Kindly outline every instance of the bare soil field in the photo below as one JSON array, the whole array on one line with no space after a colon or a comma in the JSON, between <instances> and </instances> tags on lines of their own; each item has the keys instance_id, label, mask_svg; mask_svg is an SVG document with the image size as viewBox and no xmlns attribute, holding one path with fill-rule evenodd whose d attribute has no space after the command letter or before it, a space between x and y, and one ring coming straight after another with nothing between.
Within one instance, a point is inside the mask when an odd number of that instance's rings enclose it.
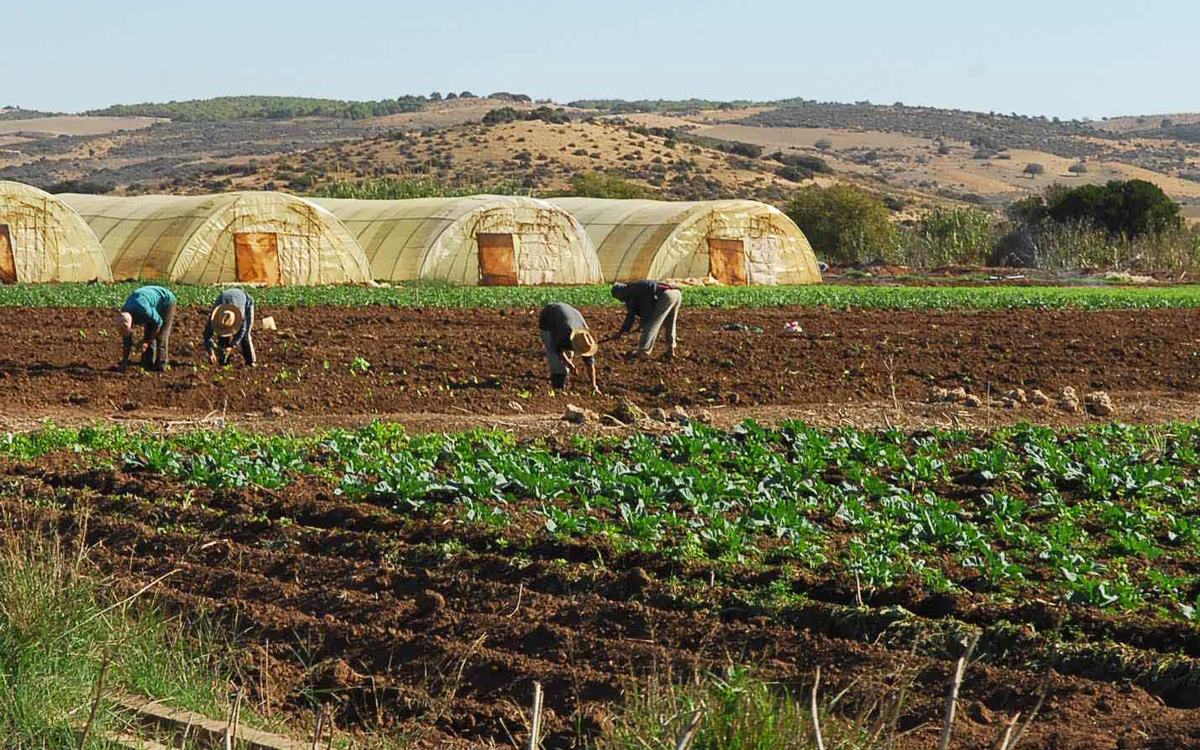
<instances>
[{"instance_id":1,"label":"bare soil field","mask_svg":"<svg viewBox=\"0 0 1200 750\"><path fill-rule=\"evenodd\" d=\"M0 395L8 418L67 412L84 417L153 415L157 418L193 418L211 413L336 419L338 415L461 414L485 420L507 415L559 414L568 402L609 413L623 397L645 407L788 409L901 401L924 402L930 386L959 387L992 400L1011 388L1040 389L1053 396L1066 385L1084 391L1106 390L1119 399L1186 398L1200 392L1200 340L1195 331L1195 312L1180 310L1086 312L1072 311L937 312L793 309L716 311L684 308L680 318L681 357L675 363L626 361L621 355L635 340L603 345L598 360L601 398L578 390L551 396L533 309L420 310L382 307L265 309L259 314L274 316L281 330L255 334L262 365L257 368L210 368L201 349L204 310L181 308L172 341L174 367L166 374L114 371L121 344L108 332L110 313L97 309L0 310L0 333L8 344L0 355ZM585 309L589 322L602 336L619 328L619 309ZM799 321L803 335L783 334L784 323Z\"/></svg>"},{"instance_id":2,"label":"bare soil field","mask_svg":"<svg viewBox=\"0 0 1200 750\"><path fill-rule=\"evenodd\" d=\"M141 117L114 117L72 115L0 121L0 135L20 133L77 136L93 136L117 132L143 129L163 120L159 118Z\"/></svg>"}]
</instances>

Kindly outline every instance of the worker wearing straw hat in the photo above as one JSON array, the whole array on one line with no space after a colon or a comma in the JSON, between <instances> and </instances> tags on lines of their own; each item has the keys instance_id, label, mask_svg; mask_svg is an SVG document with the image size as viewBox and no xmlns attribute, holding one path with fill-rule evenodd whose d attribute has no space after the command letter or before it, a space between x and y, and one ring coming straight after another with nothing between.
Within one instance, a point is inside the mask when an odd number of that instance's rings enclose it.
<instances>
[{"instance_id":1,"label":"worker wearing straw hat","mask_svg":"<svg viewBox=\"0 0 1200 750\"><path fill-rule=\"evenodd\" d=\"M588 370L592 391L596 395L600 395L594 359L598 349L597 341L579 310L565 303L550 303L542 309L539 316L539 327L551 376L551 386L557 390L565 387L569 373L577 369L573 355L578 354L583 364Z\"/></svg>"},{"instance_id":2,"label":"worker wearing straw hat","mask_svg":"<svg viewBox=\"0 0 1200 750\"><path fill-rule=\"evenodd\" d=\"M150 369L161 372L169 368L169 342L177 298L165 287L151 285L137 288L129 295L117 316L117 330L122 337L123 353L118 369L124 373L130 363L133 344L133 326L138 325L143 327L141 366L145 369Z\"/></svg>"},{"instance_id":3,"label":"worker wearing straw hat","mask_svg":"<svg viewBox=\"0 0 1200 750\"><path fill-rule=\"evenodd\" d=\"M241 289L236 288L223 291L218 297L210 312L208 321L204 334L204 346L211 364L227 365L230 351L233 347L240 347L245 363L252 367L256 366L256 354L253 343L252 334L254 319L254 302L252 297Z\"/></svg>"}]
</instances>

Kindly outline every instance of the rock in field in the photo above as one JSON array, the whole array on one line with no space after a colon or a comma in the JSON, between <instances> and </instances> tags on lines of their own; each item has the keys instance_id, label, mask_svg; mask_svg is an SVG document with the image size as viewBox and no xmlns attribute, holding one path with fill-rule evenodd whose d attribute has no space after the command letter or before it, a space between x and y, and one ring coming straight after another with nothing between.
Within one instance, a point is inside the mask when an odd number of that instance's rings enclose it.
<instances>
[{"instance_id":1,"label":"rock in field","mask_svg":"<svg viewBox=\"0 0 1200 750\"><path fill-rule=\"evenodd\" d=\"M974 394L969 394L964 397L962 402L965 407L970 408L979 408L982 404L982 399L978 396Z\"/></svg>"},{"instance_id":2,"label":"rock in field","mask_svg":"<svg viewBox=\"0 0 1200 750\"><path fill-rule=\"evenodd\" d=\"M561 419L573 424L583 424L595 422L599 419L598 414L592 410L578 407L572 404L568 404L566 410Z\"/></svg>"},{"instance_id":3,"label":"rock in field","mask_svg":"<svg viewBox=\"0 0 1200 750\"><path fill-rule=\"evenodd\" d=\"M1030 401L1034 404L1040 406L1048 405L1051 401L1051 400L1042 390L1034 389L1030 397Z\"/></svg>"},{"instance_id":4,"label":"rock in field","mask_svg":"<svg viewBox=\"0 0 1200 750\"><path fill-rule=\"evenodd\" d=\"M1028 399L1026 393L1023 389L1018 388L1012 390L1007 394L1006 398L1019 404L1027 403Z\"/></svg>"},{"instance_id":5,"label":"rock in field","mask_svg":"<svg viewBox=\"0 0 1200 750\"><path fill-rule=\"evenodd\" d=\"M691 419L685 409L681 406L677 405L671 413L670 416L670 420L682 425L688 424Z\"/></svg>"},{"instance_id":6,"label":"rock in field","mask_svg":"<svg viewBox=\"0 0 1200 750\"><path fill-rule=\"evenodd\" d=\"M1109 416L1115 413L1115 407L1109 395L1105 391L1089 392L1085 397L1085 402L1087 410L1091 415L1103 417Z\"/></svg>"},{"instance_id":7,"label":"rock in field","mask_svg":"<svg viewBox=\"0 0 1200 750\"><path fill-rule=\"evenodd\" d=\"M1068 386L1063 388L1058 401L1058 407L1065 412L1073 414L1081 414L1082 410L1077 392L1073 387Z\"/></svg>"},{"instance_id":8,"label":"rock in field","mask_svg":"<svg viewBox=\"0 0 1200 750\"><path fill-rule=\"evenodd\" d=\"M669 415L667 411L661 407L656 407L650 411L649 416L653 420L661 422L665 422L669 420Z\"/></svg>"}]
</instances>

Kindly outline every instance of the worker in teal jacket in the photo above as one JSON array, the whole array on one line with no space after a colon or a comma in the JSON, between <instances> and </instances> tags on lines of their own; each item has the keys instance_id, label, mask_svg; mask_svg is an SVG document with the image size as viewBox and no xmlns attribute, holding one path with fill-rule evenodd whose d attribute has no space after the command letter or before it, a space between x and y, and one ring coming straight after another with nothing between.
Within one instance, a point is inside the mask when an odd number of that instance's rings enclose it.
<instances>
[{"instance_id":1,"label":"worker in teal jacket","mask_svg":"<svg viewBox=\"0 0 1200 750\"><path fill-rule=\"evenodd\" d=\"M164 287L151 285L138 288L129 295L117 317L118 330L122 337L123 345L122 359L118 367L123 372L129 366L133 342L133 327L137 325L143 327L141 364L143 368L161 372L169 368L169 343L176 303L174 294Z\"/></svg>"}]
</instances>

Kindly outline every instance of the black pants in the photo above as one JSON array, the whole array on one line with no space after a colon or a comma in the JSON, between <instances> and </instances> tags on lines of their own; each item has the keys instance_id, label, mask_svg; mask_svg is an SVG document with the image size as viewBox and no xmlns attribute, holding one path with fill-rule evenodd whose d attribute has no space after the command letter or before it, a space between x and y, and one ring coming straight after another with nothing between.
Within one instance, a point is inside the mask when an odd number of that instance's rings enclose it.
<instances>
[{"instance_id":1,"label":"black pants","mask_svg":"<svg viewBox=\"0 0 1200 750\"><path fill-rule=\"evenodd\" d=\"M173 303L162 316L163 322L155 338L151 340L143 353L141 361L142 367L146 369L163 370L169 365L169 346L175 308Z\"/></svg>"}]
</instances>

